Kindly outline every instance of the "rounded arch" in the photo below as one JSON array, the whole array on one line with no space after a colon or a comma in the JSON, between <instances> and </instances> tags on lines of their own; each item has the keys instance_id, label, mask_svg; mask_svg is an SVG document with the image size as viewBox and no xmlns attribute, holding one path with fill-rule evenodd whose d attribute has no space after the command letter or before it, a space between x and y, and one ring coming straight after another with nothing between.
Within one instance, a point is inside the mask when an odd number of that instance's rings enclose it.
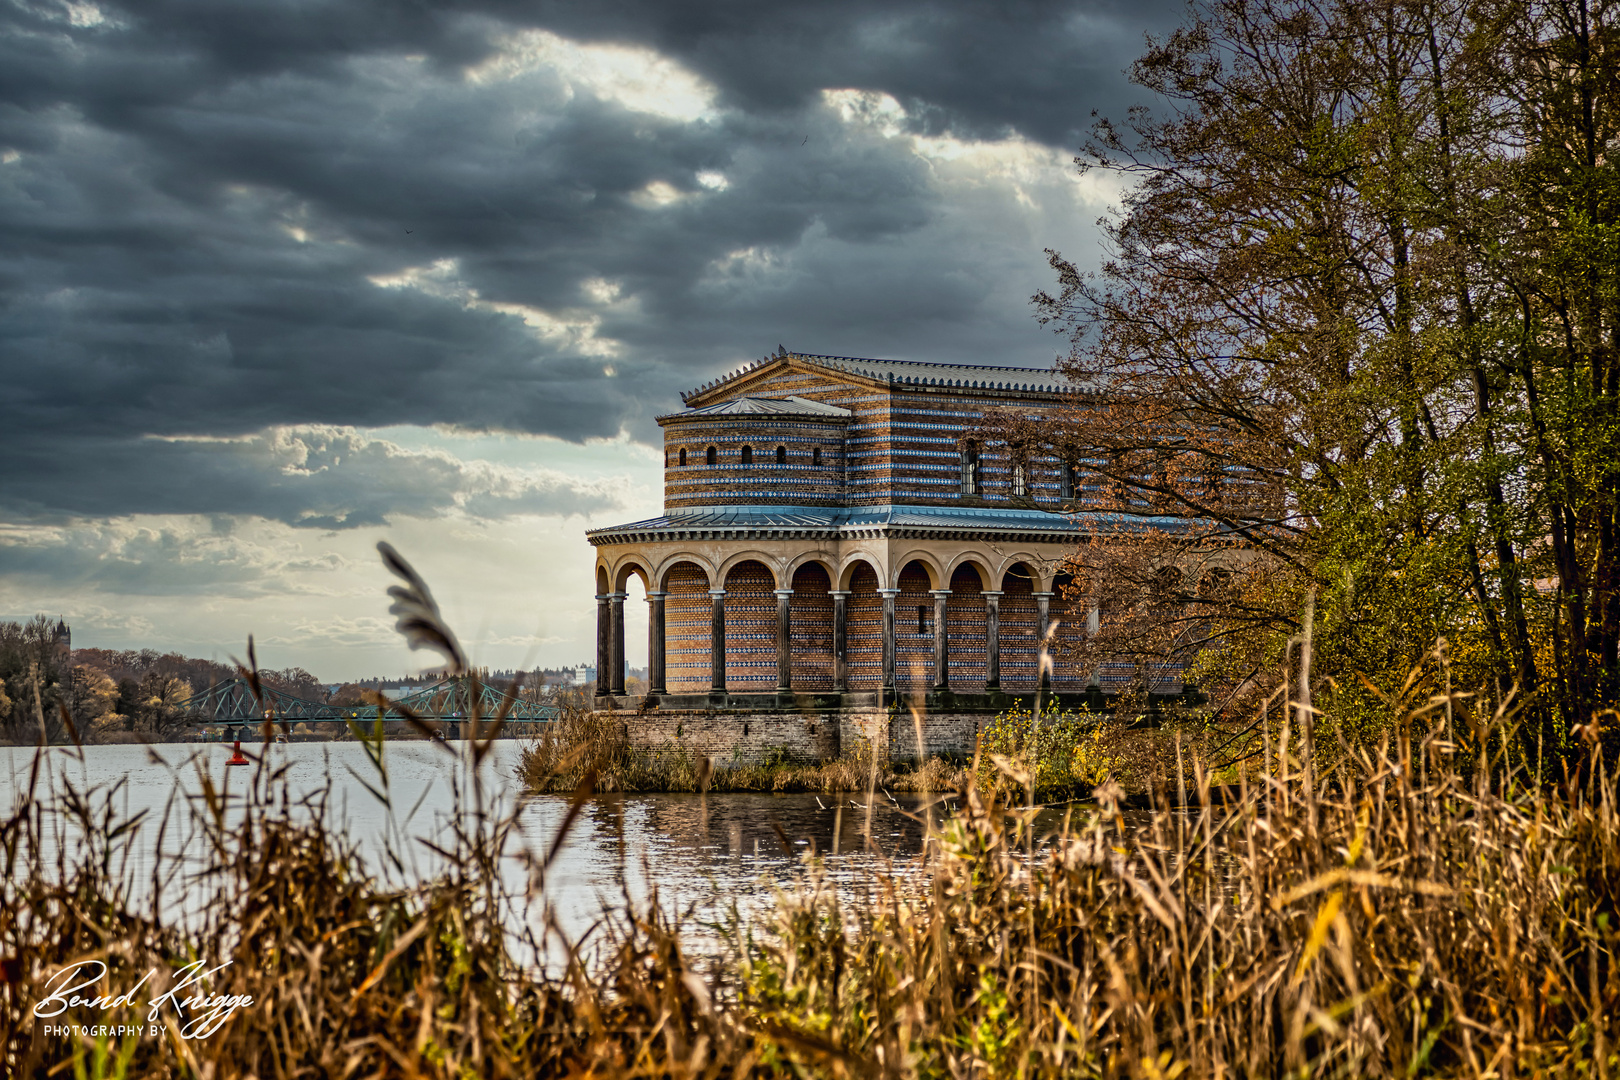
<instances>
[{"instance_id":1,"label":"rounded arch","mask_svg":"<svg viewBox=\"0 0 1620 1080\"><path fill-rule=\"evenodd\" d=\"M640 579L644 590L652 590L653 573L650 564L639 554L627 554L619 559L615 565L612 577L615 592L624 592L630 576L634 575Z\"/></svg>"},{"instance_id":2,"label":"rounded arch","mask_svg":"<svg viewBox=\"0 0 1620 1080\"><path fill-rule=\"evenodd\" d=\"M975 552L966 552L954 557L947 568L947 573L944 579L948 582L954 580L957 574L964 569L971 570L978 578L981 587L985 590L992 590L991 582L996 578L986 558Z\"/></svg>"},{"instance_id":3,"label":"rounded arch","mask_svg":"<svg viewBox=\"0 0 1620 1080\"><path fill-rule=\"evenodd\" d=\"M745 445L741 447L740 456L740 463L745 465L753 463L753 451L751 445Z\"/></svg>"},{"instance_id":4,"label":"rounded arch","mask_svg":"<svg viewBox=\"0 0 1620 1080\"><path fill-rule=\"evenodd\" d=\"M749 692L768 692L778 685L777 637L778 601L772 594L776 587L774 560L742 554L723 563L720 581L725 593L723 602L725 629L723 644L724 682L728 689Z\"/></svg>"},{"instance_id":5,"label":"rounded arch","mask_svg":"<svg viewBox=\"0 0 1620 1080\"><path fill-rule=\"evenodd\" d=\"M1080 593L1079 584L1071 568L1060 566L1054 570L1049 588L1053 595L1050 601L1049 652L1051 660L1051 684L1054 689L1075 692L1083 691L1089 681L1091 666L1082 663L1085 643L1090 634L1091 599Z\"/></svg>"},{"instance_id":6,"label":"rounded arch","mask_svg":"<svg viewBox=\"0 0 1620 1080\"><path fill-rule=\"evenodd\" d=\"M710 688L712 668L710 646L712 616L711 583L714 579L709 560L688 552L682 552L669 556L659 567L657 580L665 594L665 686L670 693L700 693Z\"/></svg>"},{"instance_id":7,"label":"rounded arch","mask_svg":"<svg viewBox=\"0 0 1620 1080\"><path fill-rule=\"evenodd\" d=\"M678 456L678 464L683 467L687 465L687 449L683 447L679 449Z\"/></svg>"},{"instance_id":8,"label":"rounded arch","mask_svg":"<svg viewBox=\"0 0 1620 1080\"><path fill-rule=\"evenodd\" d=\"M790 625L789 642L792 686L797 689L823 691L832 689L835 680L834 629L835 605L830 594L834 572L821 558L800 556L783 574L793 591L790 601Z\"/></svg>"},{"instance_id":9,"label":"rounded arch","mask_svg":"<svg viewBox=\"0 0 1620 1080\"><path fill-rule=\"evenodd\" d=\"M886 580L886 573L876 558L870 554L860 552L846 555L838 571L836 579L839 591L848 591L853 577L859 567L864 565L873 572L880 584Z\"/></svg>"},{"instance_id":10,"label":"rounded arch","mask_svg":"<svg viewBox=\"0 0 1620 1080\"><path fill-rule=\"evenodd\" d=\"M948 632L949 654L946 674L952 687L961 690L983 690L988 678L988 604L983 594L990 574L981 561L965 556L959 556L953 561L949 583L950 594L946 599L946 616Z\"/></svg>"},{"instance_id":11,"label":"rounded arch","mask_svg":"<svg viewBox=\"0 0 1620 1080\"><path fill-rule=\"evenodd\" d=\"M949 581L938 559L933 553L920 549L915 549L894 561L894 584L890 586L898 588L899 577L912 562L920 563L928 574L930 588L936 590L946 587L943 583Z\"/></svg>"},{"instance_id":12,"label":"rounded arch","mask_svg":"<svg viewBox=\"0 0 1620 1080\"><path fill-rule=\"evenodd\" d=\"M709 559L692 552L678 552L668 556L658 565L652 579L659 583L657 588L667 591L669 587L670 572L683 564L692 564L702 573L710 587L716 579L714 567Z\"/></svg>"},{"instance_id":13,"label":"rounded arch","mask_svg":"<svg viewBox=\"0 0 1620 1080\"><path fill-rule=\"evenodd\" d=\"M997 588L1002 594L999 604L1000 626L1000 669L1001 685L1004 690L1022 692L1037 689L1039 678L1038 663L1043 629L1040 624L1039 605L1034 593L1045 591L1036 564L1016 555L1007 559L998 575L999 581Z\"/></svg>"},{"instance_id":14,"label":"rounded arch","mask_svg":"<svg viewBox=\"0 0 1620 1080\"><path fill-rule=\"evenodd\" d=\"M712 466L717 465L717 447L713 445L709 445L706 449L705 453L707 465Z\"/></svg>"},{"instance_id":15,"label":"rounded arch","mask_svg":"<svg viewBox=\"0 0 1620 1080\"><path fill-rule=\"evenodd\" d=\"M611 578L609 566L603 561L598 561L596 568L596 591L599 596L604 595L613 591L610 585Z\"/></svg>"},{"instance_id":16,"label":"rounded arch","mask_svg":"<svg viewBox=\"0 0 1620 1080\"><path fill-rule=\"evenodd\" d=\"M839 569L830 558L817 552L805 552L796 556L783 567L781 573L781 580L791 583L798 570L809 565L819 565L827 576L830 583L839 580Z\"/></svg>"},{"instance_id":17,"label":"rounded arch","mask_svg":"<svg viewBox=\"0 0 1620 1080\"><path fill-rule=\"evenodd\" d=\"M778 445L775 450L775 459L777 464L787 464L787 454L786 447L782 445Z\"/></svg>"},{"instance_id":18,"label":"rounded arch","mask_svg":"<svg viewBox=\"0 0 1620 1080\"><path fill-rule=\"evenodd\" d=\"M937 638L935 620L938 605L930 593L939 587L933 576L937 571L928 559L913 557L900 563L895 578L895 678L898 689L923 690L934 684L934 651Z\"/></svg>"},{"instance_id":19,"label":"rounded arch","mask_svg":"<svg viewBox=\"0 0 1620 1080\"><path fill-rule=\"evenodd\" d=\"M1008 576L1018 576L1028 579L1032 591L1037 592L1050 591L1051 574L1042 570L1042 562L1030 554L1021 552L1009 555L1002 560L1001 565L994 575L998 582L996 588L1005 591Z\"/></svg>"},{"instance_id":20,"label":"rounded arch","mask_svg":"<svg viewBox=\"0 0 1620 1080\"><path fill-rule=\"evenodd\" d=\"M779 559L763 552L755 550L746 550L731 554L721 563L714 579L717 583L714 587L718 589L725 588L726 578L735 567L744 562L752 561L760 563L766 567L772 575L776 588L782 588L783 577Z\"/></svg>"}]
</instances>

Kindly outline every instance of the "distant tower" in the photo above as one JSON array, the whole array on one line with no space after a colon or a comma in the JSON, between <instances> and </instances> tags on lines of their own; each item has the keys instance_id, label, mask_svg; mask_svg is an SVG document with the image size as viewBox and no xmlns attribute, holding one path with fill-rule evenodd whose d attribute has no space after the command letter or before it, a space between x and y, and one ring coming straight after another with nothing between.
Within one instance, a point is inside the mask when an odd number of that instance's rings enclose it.
<instances>
[{"instance_id":1,"label":"distant tower","mask_svg":"<svg viewBox=\"0 0 1620 1080\"><path fill-rule=\"evenodd\" d=\"M59 621L54 631L53 638L53 644L58 651L64 665L70 664L72 656L71 635L70 628L63 618L59 616Z\"/></svg>"}]
</instances>

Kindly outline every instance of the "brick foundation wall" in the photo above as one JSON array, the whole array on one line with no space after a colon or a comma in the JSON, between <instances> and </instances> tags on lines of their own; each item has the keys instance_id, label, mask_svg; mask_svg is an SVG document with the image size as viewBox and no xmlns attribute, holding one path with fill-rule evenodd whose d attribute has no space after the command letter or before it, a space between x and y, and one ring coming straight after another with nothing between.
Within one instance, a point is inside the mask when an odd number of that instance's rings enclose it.
<instances>
[{"instance_id":1,"label":"brick foundation wall","mask_svg":"<svg viewBox=\"0 0 1620 1080\"><path fill-rule=\"evenodd\" d=\"M877 744L880 752L893 759L911 759L918 755L916 729L910 713L903 708L892 714L887 710L869 709L806 713L723 710L660 710L639 716L629 712L617 713L631 746L637 749L707 755L718 766L754 765L774 755L808 763L833 759L865 738ZM925 753L972 754L977 731L993 717L979 712L930 714L922 720Z\"/></svg>"}]
</instances>

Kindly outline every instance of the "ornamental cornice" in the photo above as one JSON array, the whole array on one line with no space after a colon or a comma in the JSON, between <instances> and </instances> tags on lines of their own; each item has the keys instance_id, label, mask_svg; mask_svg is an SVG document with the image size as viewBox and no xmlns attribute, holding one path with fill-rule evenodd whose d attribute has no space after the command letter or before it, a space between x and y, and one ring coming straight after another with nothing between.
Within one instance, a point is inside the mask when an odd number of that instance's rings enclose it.
<instances>
[{"instance_id":1,"label":"ornamental cornice","mask_svg":"<svg viewBox=\"0 0 1620 1080\"><path fill-rule=\"evenodd\" d=\"M1081 529L1047 530L983 527L968 529L873 524L822 528L755 526L729 527L677 527L622 530L609 527L587 533L588 541L595 547L629 544L702 541L788 540L848 540L911 539L979 542L1030 543L1071 543L1087 534Z\"/></svg>"}]
</instances>

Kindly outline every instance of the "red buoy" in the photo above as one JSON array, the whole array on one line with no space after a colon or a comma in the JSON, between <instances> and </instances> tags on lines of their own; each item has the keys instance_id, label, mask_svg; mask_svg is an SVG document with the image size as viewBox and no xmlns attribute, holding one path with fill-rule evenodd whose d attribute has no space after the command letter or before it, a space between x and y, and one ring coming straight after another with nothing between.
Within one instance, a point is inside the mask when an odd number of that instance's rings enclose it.
<instances>
[{"instance_id":1,"label":"red buoy","mask_svg":"<svg viewBox=\"0 0 1620 1080\"><path fill-rule=\"evenodd\" d=\"M236 740L233 745L233 754L226 764L229 765L245 765L250 764L249 760L242 754L240 740Z\"/></svg>"}]
</instances>

